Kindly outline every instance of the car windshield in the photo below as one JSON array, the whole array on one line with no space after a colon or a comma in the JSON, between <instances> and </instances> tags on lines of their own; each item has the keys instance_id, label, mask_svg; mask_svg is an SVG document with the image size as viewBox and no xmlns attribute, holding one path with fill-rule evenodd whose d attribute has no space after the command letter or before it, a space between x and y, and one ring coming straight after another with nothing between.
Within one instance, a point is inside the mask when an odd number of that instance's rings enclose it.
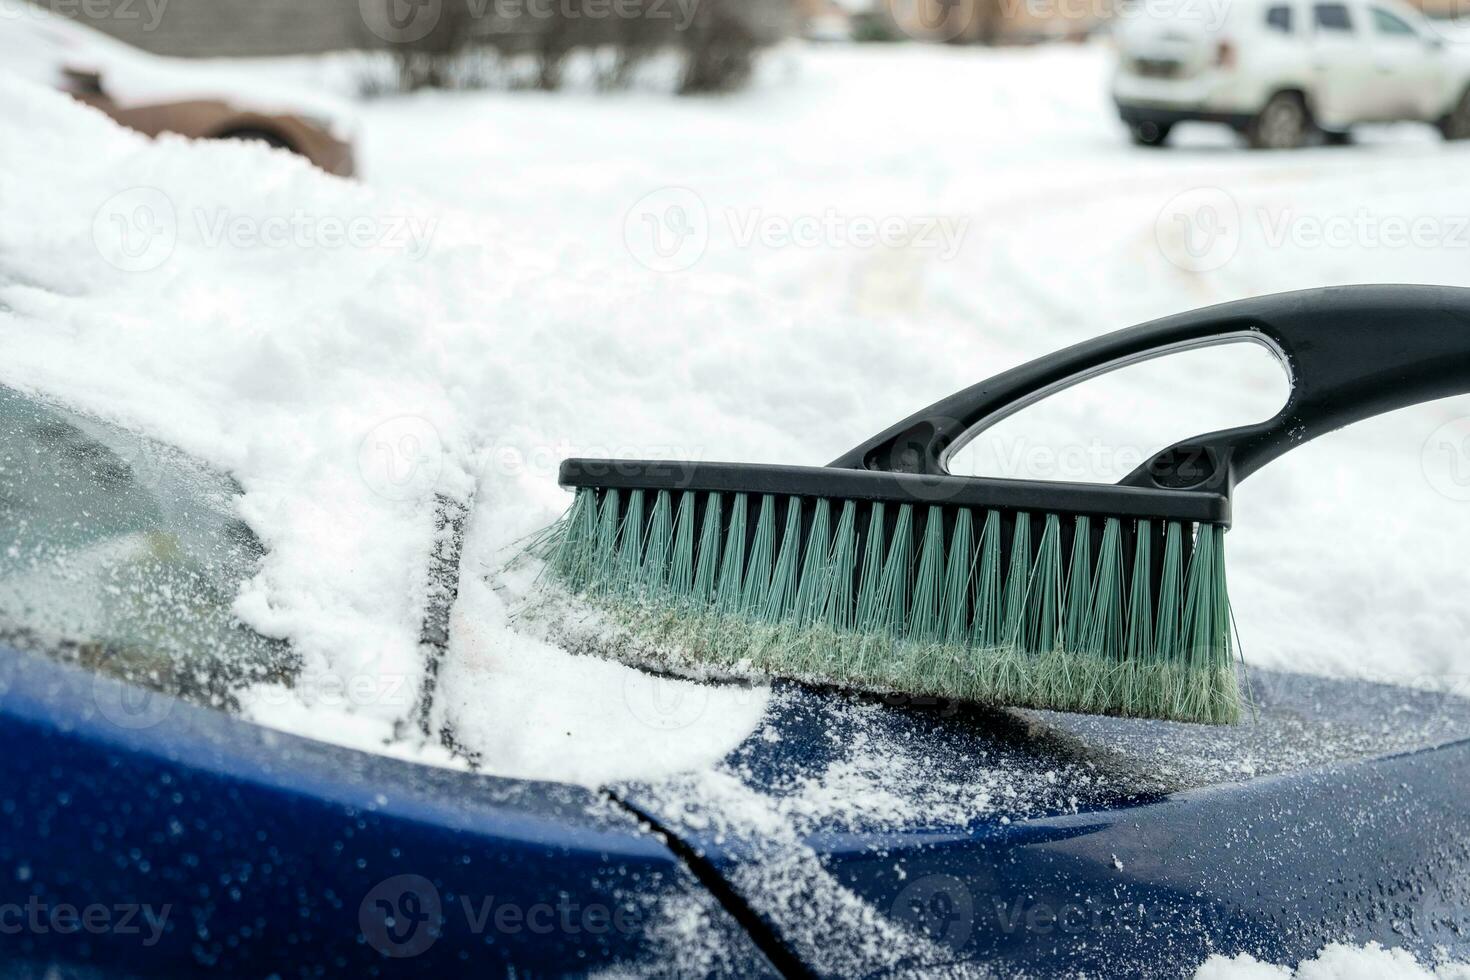
<instances>
[{"instance_id":1,"label":"car windshield","mask_svg":"<svg viewBox=\"0 0 1470 980\"><path fill-rule=\"evenodd\" d=\"M232 601L262 555L258 540L231 511L239 490L232 480L157 442L0 387L0 644L55 656L160 691L218 707L235 707L232 691L249 682L287 679L295 666L290 647L242 626L231 612Z\"/></svg>"}]
</instances>

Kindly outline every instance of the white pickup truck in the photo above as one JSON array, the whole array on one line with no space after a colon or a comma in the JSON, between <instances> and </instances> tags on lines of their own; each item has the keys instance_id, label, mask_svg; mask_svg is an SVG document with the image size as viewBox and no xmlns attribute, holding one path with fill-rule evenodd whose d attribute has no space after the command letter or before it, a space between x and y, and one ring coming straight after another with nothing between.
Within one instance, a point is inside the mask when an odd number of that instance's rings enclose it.
<instances>
[{"instance_id":1,"label":"white pickup truck","mask_svg":"<svg viewBox=\"0 0 1470 980\"><path fill-rule=\"evenodd\" d=\"M1115 32L1119 58L1112 85L1114 101L1136 144L1162 145L1176 122L1192 120L1226 123L1244 134L1255 148L1292 148L1317 139L1340 142L1357 123L1415 120L1436 124L1447 139L1470 139L1470 43L1453 43L1451 34L1398 0L1165 0L1122 20Z\"/></svg>"}]
</instances>

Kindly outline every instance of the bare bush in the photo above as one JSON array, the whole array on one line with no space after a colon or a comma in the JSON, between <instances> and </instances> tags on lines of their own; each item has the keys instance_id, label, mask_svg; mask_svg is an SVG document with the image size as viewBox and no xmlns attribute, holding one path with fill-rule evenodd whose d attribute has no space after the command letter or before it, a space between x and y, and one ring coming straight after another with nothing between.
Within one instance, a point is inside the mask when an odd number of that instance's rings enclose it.
<instances>
[{"instance_id":1,"label":"bare bush","mask_svg":"<svg viewBox=\"0 0 1470 980\"><path fill-rule=\"evenodd\" d=\"M564 86L569 59L586 55L596 64L594 84L606 90L628 86L640 65L662 54L676 54L681 65L675 86L680 93L720 92L739 87L749 78L757 52L790 33L794 26L792 0L369 0L367 10L383 6L381 21L368 17L370 32L393 54L401 89L479 87L511 81L550 91ZM437 16L427 31L417 16ZM519 69L529 59L530 73Z\"/></svg>"},{"instance_id":2,"label":"bare bush","mask_svg":"<svg viewBox=\"0 0 1470 980\"><path fill-rule=\"evenodd\" d=\"M793 26L791 5L783 0L702 0L692 21L678 38L686 59L680 89L683 94L726 91L742 86L750 76L756 54L790 32Z\"/></svg>"}]
</instances>

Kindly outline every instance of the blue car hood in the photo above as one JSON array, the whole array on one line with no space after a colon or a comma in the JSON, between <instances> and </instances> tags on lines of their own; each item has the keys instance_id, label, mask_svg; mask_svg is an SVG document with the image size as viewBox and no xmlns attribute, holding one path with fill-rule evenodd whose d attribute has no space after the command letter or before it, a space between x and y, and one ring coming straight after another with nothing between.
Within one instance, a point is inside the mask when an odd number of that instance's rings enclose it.
<instances>
[{"instance_id":1,"label":"blue car hood","mask_svg":"<svg viewBox=\"0 0 1470 980\"><path fill-rule=\"evenodd\" d=\"M1257 673L1258 720L1230 729L875 699L779 685L761 727L714 770L601 791L432 769L271 732L242 721L19 652L0 652L0 947L15 970L69 961L105 964L105 976L189 974L205 967L245 973L381 975L406 958L415 972L497 969L551 976L621 969L640 975L802 976L951 975L1188 975L1208 954L1246 952L1277 962L1296 962L1331 941L1378 941L1422 954L1470 955L1470 704L1458 698L1390 687ZM75 914L102 913L115 928L77 933Z\"/></svg>"},{"instance_id":2,"label":"blue car hood","mask_svg":"<svg viewBox=\"0 0 1470 980\"><path fill-rule=\"evenodd\" d=\"M1229 728L868 698L791 686L778 687L763 726L714 772L616 788L617 795L657 828L684 843L688 861L789 973L828 976L994 972L1004 976L1186 976L1212 953L1248 952L1272 962L1298 962L1334 940L1470 953L1470 703L1458 696L1257 671L1252 679L1256 718Z\"/></svg>"}]
</instances>

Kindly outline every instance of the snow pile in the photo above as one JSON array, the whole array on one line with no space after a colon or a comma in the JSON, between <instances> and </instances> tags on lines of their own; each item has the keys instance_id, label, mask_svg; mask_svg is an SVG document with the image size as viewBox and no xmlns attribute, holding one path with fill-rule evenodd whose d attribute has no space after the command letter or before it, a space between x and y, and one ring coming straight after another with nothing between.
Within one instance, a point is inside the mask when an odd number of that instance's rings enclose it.
<instances>
[{"instance_id":1,"label":"snow pile","mask_svg":"<svg viewBox=\"0 0 1470 980\"><path fill-rule=\"evenodd\" d=\"M1216 955L1207 960L1195 973L1195 980L1467 980L1470 976L1470 965L1445 964L1434 967L1423 965L1403 950L1389 950L1375 943L1362 947L1354 947L1338 944L1327 946L1314 959L1300 963L1294 971L1289 967L1263 963L1248 954L1240 954L1232 958Z\"/></svg>"},{"instance_id":2,"label":"snow pile","mask_svg":"<svg viewBox=\"0 0 1470 980\"><path fill-rule=\"evenodd\" d=\"M738 310L724 310L720 296L666 297L660 318L638 313L639 284L586 267L586 279L560 271L570 263L496 223L425 209L419 201L325 176L296 158L255 146L144 139L59 95L0 76L0 195L6 219L0 229L0 381L149 432L237 476L244 489L239 511L268 550L260 569L234 604L241 619L264 634L291 639L305 666L292 689L252 689L241 698L250 717L266 724L363 748L446 761L443 749L415 745L412 717L426 669L418 643L437 496L478 503L466 567L484 573L507 543L556 515L564 497L544 469L508 464L505 449L544 468L553 455L599 449L560 442L582 432L611 449L625 431L673 441L674 428L647 395L666 386L649 368L691 319L734 330ZM563 656L513 634L494 600L470 582L465 603L472 622L455 676L504 670L505 687L457 687L466 729L486 740L468 747L491 770L597 783L608 771L637 776L714 761L739 742L761 712L759 695L712 713L706 740L698 727L665 738L665 751L644 751L657 735L624 692L638 672ZM700 417L692 384L681 405L685 419ZM702 369L709 373L723 354L713 346Z\"/></svg>"}]
</instances>

